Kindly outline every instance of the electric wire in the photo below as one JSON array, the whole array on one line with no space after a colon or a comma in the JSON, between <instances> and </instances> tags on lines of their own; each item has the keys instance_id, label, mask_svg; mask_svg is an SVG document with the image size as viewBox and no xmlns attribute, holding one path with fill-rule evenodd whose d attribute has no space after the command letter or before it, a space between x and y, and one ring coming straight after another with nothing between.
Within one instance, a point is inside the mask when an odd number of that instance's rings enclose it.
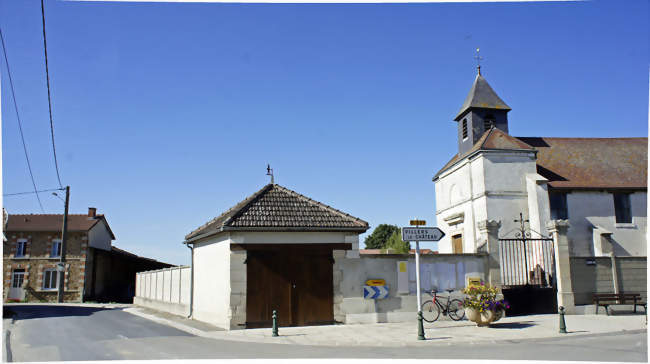
<instances>
[{"instance_id":1,"label":"electric wire","mask_svg":"<svg viewBox=\"0 0 650 364\"><path fill-rule=\"evenodd\" d=\"M3 196L14 196L18 195L35 194L38 196L38 193L56 191L60 191L65 189L63 188L56 188L54 189L49 189L34 191L28 191L24 192L12 193L3 194Z\"/></svg>"},{"instance_id":2,"label":"electric wire","mask_svg":"<svg viewBox=\"0 0 650 364\"><path fill-rule=\"evenodd\" d=\"M6 47L3 35L0 27L0 41L2 45L5 62L6 65L11 92L20 134L24 152L31 180L33 186L34 192L30 192L35 194L42 213L44 210L42 203L38 194L33 173L31 166L30 160L28 154L23 131L22 124L17 105L16 97L8 59Z\"/></svg>"},{"instance_id":3,"label":"electric wire","mask_svg":"<svg viewBox=\"0 0 650 364\"><path fill-rule=\"evenodd\" d=\"M56 172L59 185L61 188L63 187L61 182L58 163L55 145L52 111L51 98L50 83L48 63L46 36L45 16L44 9L44 0L41 0L41 6L43 34L44 48L45 63L47 86L48 101L51 138L52 146L55 165Z\"/></svg>"}]
</instances>

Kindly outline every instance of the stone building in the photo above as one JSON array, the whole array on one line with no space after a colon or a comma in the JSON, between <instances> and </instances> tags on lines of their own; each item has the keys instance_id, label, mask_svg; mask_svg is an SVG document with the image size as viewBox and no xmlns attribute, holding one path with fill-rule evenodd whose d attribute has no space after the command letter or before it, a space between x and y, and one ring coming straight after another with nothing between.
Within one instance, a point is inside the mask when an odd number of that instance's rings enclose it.
<instances>
[{"instance_id":1,"label":"stone building","mask_svg":"<svg viewBox=\"0 0 650 364\"><path fill-rule=\"evenodd\" d=\"M139 257L111 246L115 237L104 215L96 213L96 208L88 208L88 214L68 214L68 236L66 244L66 261L64 271L64 300L68 302L77 302L90 299L94 300L129 301L129 287L133 298L133 278L137 271L167 267L171 265ZM4 301L56 301L58 290L58 275L57 266L61 253L61 234L63 214L9 214L4 229L6 239L3 243L4 293Z\"/></svg>"},{"instance_id":2,"label":"stone building","mask_svg":"<svg viewBox=\"0 0 650 364\"><path fill-rule=\"evenodd\" d=\"M487 237L480 224L486 221L499 222L498 239L522 238L522 222L529 239L550 238L551 232L548 228L553 220L566 220L568 224L567 239L571 265L571 279L578 304L588 304L594 292L615 291L623 285L630 291L645 293L645 261L647 254L647 138L592 138L514 137L509 134L508 113L511 109L489 85L479 71L468 95L455 119L458 126L458 152L434 175L437 225L447 234L439 243L439 253L470 253L485 250ZM595 268L585 267L587 257L610 265L605 271L616 273L616 269L626 271L602 285L602 272L597 275ZM610 257L621 257L617 263L610 262Z\"/></svg>"},{"instance_id":3,"label":"stone building","mask_svg":"<svg viewBox=\"0 0 650 364\"><path fill-rule=\"evenodd\" d=\"M193 288L191 305L191 314L193 318L230 329L270 326L272 310L278 310L280 325L309 325L321 323L333 323L339 306L335 301L333 287L339 278L333 273L334 251L354 250L358 253L358 236L369 228L366 222L276 184L268 184L227 211L185 236L185 244L192 246Z\"/></svg>"}]
</instances>

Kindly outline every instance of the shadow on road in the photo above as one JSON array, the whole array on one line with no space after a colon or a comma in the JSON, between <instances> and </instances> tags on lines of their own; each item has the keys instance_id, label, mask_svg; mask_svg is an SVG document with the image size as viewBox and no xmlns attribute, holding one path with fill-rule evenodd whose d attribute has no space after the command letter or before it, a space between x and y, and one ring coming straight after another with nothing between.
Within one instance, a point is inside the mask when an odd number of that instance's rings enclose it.
<instances>
[{"instance_id":1,"label":"shadow on road","mask_svg":"<svg viewBox=\"0 0 650 364\"><path fill-rule=\"evenodd\" d=\"M518 322L500 323L494 323L490 324L490 328L495 328L516 329L521 329L531 327L537 325L532 321L526 321L522 322Z\"/></svg>"},{"instance_id":2,"label":"shadow on road","mask_svg":"<svg viewBox=\"0 0 650 364\"><path fill-rule=\"evenodd\" d=\"M73 306L37 305L29 305L21 306L17 305L10 308L15 313L14 317L15 321L39 318L65 317L72 316L89 316L99 311L115 310L116 308L84 307Z\"/></svg>"}]
</instances>

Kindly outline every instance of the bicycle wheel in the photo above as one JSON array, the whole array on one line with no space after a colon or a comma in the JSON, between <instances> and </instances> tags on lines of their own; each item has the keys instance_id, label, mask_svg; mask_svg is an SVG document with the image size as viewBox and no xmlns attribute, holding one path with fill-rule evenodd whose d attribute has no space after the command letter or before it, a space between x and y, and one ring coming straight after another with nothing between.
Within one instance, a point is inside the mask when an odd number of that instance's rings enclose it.
<instances>
[{"instance_id":1,"label":"bicycle wheel","mask_svg":"<svg viewBox=\"0 0 650 364\"><path fill-rule=\"evenodd\" d=\"M462 305L462 301L458 299L453 299L449 304L448 309L448 313L450 318L455 321L458 321L463 319L465 315L465 313L464 309Z\"/></svg>"},{"instance_id":2,"label":"bicycle wheel","mask_svg":"<svg viewBox=\"0 0 650 364\"><path fill-rule=\"evenodd\" d=\"M423 303L421 308L422 310L422 314L424 321L431 323L437 320L440 314L440 310L438 306L432 300L428 300Z\"/></svg>"}]
</instances>

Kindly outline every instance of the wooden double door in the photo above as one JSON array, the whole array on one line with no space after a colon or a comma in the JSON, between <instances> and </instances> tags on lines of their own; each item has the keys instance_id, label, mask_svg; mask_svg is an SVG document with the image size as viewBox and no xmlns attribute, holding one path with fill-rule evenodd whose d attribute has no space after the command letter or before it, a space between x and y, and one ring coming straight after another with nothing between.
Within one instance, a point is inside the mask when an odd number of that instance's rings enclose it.
<instances>
[{"instance_id":1,"label":"wooden double door","mask_svg":"<svg viewBox=\"0 0 650 364\"><path fill-rule=\"evenodd\" d=\"M272 327L272 310L277 310L279 326L298 326L328 324L333 323L333 265L332 248L315 246L295 245L276 245L272 247L247 247L247 256L246 328Z\"/></svg>"}]
</instances>

